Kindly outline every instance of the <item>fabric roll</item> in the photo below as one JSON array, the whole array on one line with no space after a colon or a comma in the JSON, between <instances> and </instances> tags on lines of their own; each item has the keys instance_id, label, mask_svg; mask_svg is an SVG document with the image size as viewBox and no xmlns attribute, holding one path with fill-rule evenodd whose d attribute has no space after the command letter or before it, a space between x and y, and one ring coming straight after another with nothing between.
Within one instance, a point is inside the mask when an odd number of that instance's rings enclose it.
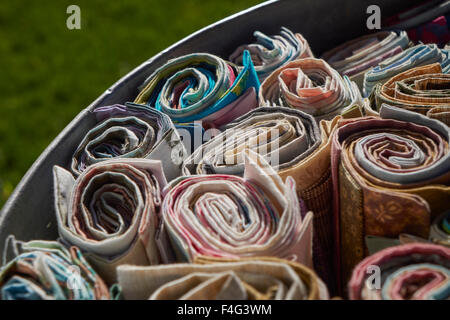
<instances>
[{"instance_id":1,"label":"fabric roll","mask_svg":"<svg viewBox=\"0 0 450 320\"><path fill-rule=\"evenodd\" d=\"M450 298L450 249L442 246L432 244L412 243L385 249L367 258L357 265L353 272L352 277L349 283L349 298L353 300L446 300ZM379 283L373 281L374 267L379 267L378 279Z\"/></svg>"},{"instance_id":2,"label":"fabric roll","mask_svg":"<svg viewBox=\"0 0 450 320\"><path fill-rule=\"evenodd\" d=\"M251 111L222 128L224 131L196 149L194 153L184 161L182 166L184 175L195 174L229 174L242 176L244 172L244 158L246 150L249 149L263 156L276 171L291 167L308 156L318 148L321 142L321 137L319 127L311 115L291 108L281 107L260 107Z\"/></svg>"},{"instance_id":3,"label":"fabric roll","mask_svg":"<svg viewBox=\"0 0 450 320\"><path fill-rule=\"evenodd\" d=\"M346 75L362 89L363 86L364 74L379 63L401 52L409 46L409 38L405 31L398 32L388 31L382 31L376 33L365 35L346 42L324 53L322 57L327 62L342 75Z\"/></svg>"},{"instance_id":4,"label":"fabric roll","mask_svg":"<svg viewBox=\"0 0 450 320\"><path fill-rule=\"evenodd\" d=\"M403 72L393 77L383 84L378 84L374 91L373 105L378 110L383 103L398 106L405 109L426 115L431 118L439 120L450 126L450 74L443 74L440 63L435 63L429 65L413 68Z\"/></svg>"},{"instance_id":5,"label":"fabric roll","mask_svg":"<svg viewBox=\"0 0 450 320\"><path fill-rule=\"evenodd\" d=\"M240 300L325 300L330 298L325 285L312 270L300 264L291 261L268 257L261 257L237 259L214 259L201 257L192 264L173 264L161 266L144 267L124 265L118 267L118 278L126 299L176 300L221 300L225 299Z\"/></svg>"},{"instance_id":6,"label":"fabric roll","mask_svg":"<svg viewBox=\"0 0 450 320\"><path fill-rule=\"evenodd\" d=\"M175 253L175 260L192 262L197 257L203 255L215 257L232 258L262 256L272 256L299 262L312 268L312 212L307 212L302 202L299 203L295 190L295 181L288 177L285 184L272 168L257 154L248 150L245 157L245 166L244 177L228 175L203 175L184 177L174 181L165 195L162 210L165 228Z\"/></svg>"},{"instance_id":7,"label":"fabric roll","mask_svg":"<svg viewBox=\"0 0 450 320\"><path fill-rule=\"evenodd\" d=\"M349 80L347 76L341 77L338 72L329 66L324 60L311 58L306 58L290 62L279 68L266 78L261 85L259 96L260 105L270 105L274 104L297 109L312 115L318 120L328 120L333 118L356 104L360 105L362 103L360 93L356 84Z\"/></svg>"},{"instance_id":8,"label":"fabric roll","mask_svg":"<svg viewBox=\"0 0 450 320\"><path fill-rule=\"evenodd\" d=\"M66 170L58 166L54 166L54 194L57 223L60 237L64 243L77 246L84 252L87 259L108 284L115 283L115 266L126 263L140 265L156 264L160 262L159 245L156 239L159 226L159 211L161 203L161 190L167 185L160 161L143 159L127 159L123 158L104 161L90 166L76 179Z\"/></svg>"},{"instance_id":9,"label":"fabric roll","mask_svg":"<svg viewBox=\"0 0 450 320\"><path fill-rule=\"evenodd\" d=\"M229 61L241 66L243 65L244 53L246 49L250 54L260 81L262 81L276 69L289 62L294 60L303 58L314 57L309 45L300 33L294 33L285 27L281 27L280 34L269 36L259 31L255 31L253 35L256 39L256 43L247 44L239 46L229 57Z\"/></svg>"},{"instance_id":10,"label":"fabric roll","mask_svg":"<svg viewBox=\"0 0 450 320\"><path fill-rule=\"evenodd\" d=\"M99 107L93 110L97 123L86 135L74 153L71 166L72 172L77 176L90 165L113 158L143 158L161 160L167 177L172 179L180 175L180 166L187 153L173 124L168 116L154 109L134 104L121 105L116 104L109 106Z\"/></svg>"},{"instance_id":11,"label":"fabric roll","mask_svg":"<svg viewBox=\"0 0 450 320\"><path fill-rule=\"evenodd\" d=\"M107 287L103 281L86 261L78 248L74 246L67 249L58 242L50 241L40 241L20 242L11 237L7 239L11 244L11 248L5 248L3 266L0 271L0 300L85 300L110 299L110 295Z\"/></svg>"},{"instance_id":12,"label":"fabric roll","mask_svg":"<svg viewBox=\"0 0 450 320\"><path fill-rule=\"evenodd\" d=\"M313 211L314 217L313 257L315 270L326 283L332 292L334 287L332 260L333 237L332 218L332 190L330 164L330 137L340 117L330 122L321 120L320 125L316 124L311 116L298 110L282 107L259 107L226 126L226 130L203 145L190 157L186 159L183 165L183 171L184 175L195 174L229 174L242 176L244 172L244 153L245 147L263 156L285 181L290 176L295 180L297 196L304 201L307 209Z\"/></svg>"},{"instance_id":13,"label":"fabric roll","mask_svg":"<svg viewBox=\"0 0 450 320\"><path fill-rule=\"evenodd\" d=\"M332 169L334 197L334 218L337 267L341 268L337 275L342 278L344 283L348 280L353 267L367 255L367 249L364 240L367 235L392 238L397 238L402 232L428 239L431 221L440 214L450 208L450 154L449 150L450 128L440 122L409 111L383 104L380 111L380 118L370 117L342 120L332 138Z\"/></svg>"},{"instance_id":14,"label":"fabric roll","mask_svg":"<svg viewBox=\"0 0 450 320\"><path fill-rule=\"evenodd\" d=\"M431 226L430 233L430 240L434 243L448 247L450 247L450 210L436 218Z\"/></svg>"},{"instance_id":15,"label":"fabric roll","mask_svg":"<svg viewBox=\"0 0 450 320\"><path fill-rule=\"evenodd\" d=\"M363 94L365 97L369 96L377 84L383 84L394 76L404 71L417 67L435 63L440 63L445 62L446 58L445 54L438 48L436 44L421 44L407 49L400 53L380 63L369 71L364 74Z\"/></svg>"},{"instance_id":16,"label":"fabric roll","mask_svg":"<svg viewBox=\"0 0 450 320\"><path fill-rule=\"evenodd\" d=\"M335 294L337 286L335 275L335 266L333 262L333 250L334 246L333 231L333 212L332 208L333 192L331 173L330 167L331 151L331 138L337 128L337 125L342 118L341 116L337 116L331 121L320 121L319 126L321 139L320 144L313 152L302 160L292 166L279 171L279 174L284 181L287 177L291 177L296 181L297 196L304 201L307 208L313 212L314 216L314 242L313 246L314 250L314 269L325 282L332 293Z\"/></svg>"},{"instance_id":17,"label":"fabric roll","mask_svg":"<svg viewBox=\"0 0 450 320\"><path fill-rule=\"evenodd\" d=\"M170 60L164 65L153 72L145 81L141 87L139 95L135 99L136 103L148 105L166 114L176 123L185 123L199 120L203 122L204 127L220 127L257 106L257 96L260 84L249 53L244 51L242 60L243 66L239 68L214 55L203 53L196 53L187 55Z\"/></svg>"}]
</instances>

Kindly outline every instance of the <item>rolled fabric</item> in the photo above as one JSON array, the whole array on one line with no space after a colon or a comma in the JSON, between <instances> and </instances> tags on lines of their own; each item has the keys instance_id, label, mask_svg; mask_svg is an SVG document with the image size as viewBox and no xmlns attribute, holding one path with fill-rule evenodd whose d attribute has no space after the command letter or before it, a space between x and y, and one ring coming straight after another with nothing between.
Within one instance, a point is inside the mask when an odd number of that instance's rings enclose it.
<instances>
[{"instance_id":1,"label":"rolled fabric","mask_svg":"<svg viewBox=\"0 0 450 320\"><path fill-rule=\"evenodd\" d=\"M135 99L136 103L149 105L166 114L176 123L185 123L200 120L204 121L204 126L213 127L218 127L223 125L252 109L257 106L257 95L260 84L249 53L245 51L243 55L243 68L238 68L218 57L207 53L199 53L191 54L170 60L151 74L145 81L141 87L139 95Z\"/></svg>"},{"instance_id":2,"label":"rolled fabric","mask_svg":"<svg viewBox=\"0 0 450 320\"><path fill-rule=\"evenodd\" d=\"M443 60L441 63L442 72L446 74L449 74L450 72L450 48L446 47L442 49L441 50L441 51L443 55Z\"/></svg>"},{"instance_id":3,"label":"rolled fabric","mask_svg":"<svg viewBox=\"0 0 450 320\"><path fill-rule=\"evenodd\" d=\"M244 160L245 150L249 149L263 156L286 182L287 176L292 176L296 182L297 194L304 202L307 208L314 213L314 225L313 252L314 268L319 275L327 284L331 291L334 286L330 266L332 262L331 252L332 248L332 192L330 168L330 155L329 136L337 120L333 123L323 122L319 126L312 116L298 110L282 107L259 107L234 121L223 128L223 132L201 146L183 163L183 171L184 175L197 174L229 174L242 176L244 172Z\"/></svg>"},{"instance_id":4,"label":"rolled fabric","mask_svg":"<svg viewBox=\"0 0 450 320\"><path fill-rule=\"evenodd\" d=\"M430 240L434 243L450 247L450 210L445 212L435 219L431 226L430 233Z\"/></svg>"},{"instance_id":5,"label":"rolled fabric","mask_svg":"<svg viewBox=\"0 0 450 320\"><path fill-rule=\"evenodd\" d=\"M397 106L412 111L421 113L431 118L439 120L450 126L450 74L443 74L440 63L436 63L414 68L403 72L393 77L383 84L377 84L374 93L374 98L373 105L377 110L384 103Z\"/></svg>"},{"instance_id":6,"label":"rolled fabric","mask_svg":"<svg viewBox=\"0 0 450 320\"><path fill-rule=\"evenodd\" d=\"M261 85L259 95L260 105L272 104L295 108L312 115L318 120L328 120L357 104L361 104L361 98L359 90L356 84L349 80L347 76L341 77L338 72L329 66L324 60L311 58L306 58L293 61L279 68L267 77Z\"/></svg>"},{"instance_id":7,"label":"rolled fabric","mask_svg":"<svg viewBox=\"0 0 450 320\"><path fill-rule=\"evenodd\" d=\"M342 75L346 75L362 89L363 87L364 74L372 68L384 60L401 52L408 47L410 42L408 36L405 31L396 32L392 31L382 31L376 33L365 35L346 42L324 53L321 58L328 62L330 66L337 70Z\"/></svg>"},{"instance_id":8,"label":"rolled fabric","mask_svg":"<svg viewBox=\"0 0 450 320\"><path fill-rule=\"evenodd\" d=\"M450 108L448 107L433 107L427 112L427 116L433 119L436 119L444 123L448 126L450 126Z\"/></svg>"},{"instance_id":9,"label":"rolled fabric","mask_svg":"<svg viewBox=\"0 0 450 320\"><path fill-rule=\"evenodd\" d=\"M77 148L72 159L71 170L77 176L90 165L113 158L143 158L161 160L167 177L171 179L178 177L180 173L180 166L187 153L173 124L168 116L154 109L134 104L121 105L116 103L115 105L99 107L93 110L97 123L86 135Z\"/></svg>"},{"instance_id":10,"label":"rolled fabric","mask_svg":"<svg viewBox=\"0 0 450 320\"><path fill-rule=\"evenodd\" d=\"M7 240L12 242L15 247L10 249L12 254L9 260L5 261L0 271L0 300L85 300L110 299L110 295L107 287L103 281L86 261L78 248L74 246L67 249L58 242L50 241L41 241L19 242L12 237Z\"/></svg>"},{"instance_id":11,"label":"rolled fabric","mask_svg":"<svg viewBox=\"0 0 450 320\"><path fill-rule=\"evenodd\" d=\"M420 66L436 63L436 62L441 63L445 61L445 54L438 48L436 44L421 44L407 49L400 53L380 63L369 71L365 73L364 77L363 92L363 96L368 97L377 84L382 84L384 83L394 76L404 71Z\"/></svg>"},{"instance_id":12,"label":"rolled fabric","mask_svg":"<svg viewBox=\"0 0 450 320\"><path fill-rule=\"evenodd\" d=\"M438 17L442 15L448 14L450 7L450 3L446 1L435 0L437 1L427 1L406 10L397 13L396 15L389 17L383 21L383 25L393 30L409 30L429 22Z\"/></svg>"},{"instance_id":13,"label":"rolled fabric","mask_svg":"<svg viewBox=\"0 0 450 320\"><path fill-rule=\"evenodd\" d=\"M382 237L397 238L402 232L428 239L431 221L443 211L450 209L450 154L449 150L450 128L440 122L409 111L383 104L380 111L380 118L374 117L358 118L341 121L332 138L332 167L334 198L334 215L336 254L336 264L341 270L337 273L344 283L348 280L352 268L368 254L364 238L369 235Z\"/></svg>"},{"instance_id":14,"label":"rolled fabric","mask_svg":"<svg viewBox=\"0 0 450 320\"><path fill-rule=\"evenodd\" d=\"M242 176L244 172L244 158L247 148L263 156L276 171L290 167L304 159L320 146L321 140L319 127L312 116L295 109L283 107L259 107L240 117L222 128L224 131L196 149L194 153L183 162L182 170L185 175L194 174L229 174Z\"/></svg>"},{"instance_id":15,"label":"rolled fabric","mask_svg":"<svg viewBox=\"0 0 450 320\"><path fill-rule=\"evenodd\" d=\"M176 128L181 138L185 148L185 150L188 150L188 155L191 155L196 149L202 145L204 136L206 131L203 127L201 121L189 123L179 123L175 125Z\"/></svg>"},{"instance_id":16,"label":"rolled fabric","mask_svg":"<svg viewBox=\"0 0 450 320\"><path fill-rule=\"evenodd\" d=\"M144 267L124 265L118 267L118 276L120 285L123 290L125 299L179 300L221 300L225 299L240 300L325 300L330 298L325 285L312 270L300 264L291 261L268 257L261 257L237 259L214 259L201 257L196 259L194 264L173 264L161 266Z\"/></svg>"},{"instance_id":17,"label":"rolled fabric","mask_svg":"<svg viewBox=\"0 0 450 320\"><path fill-rule=\"evenodd\" d=\"M115 283L115 266L126 263L140 265L156 264L160 262L159 244L156 239L160 221L158 216L161 202L161 190L167 185L160 161L143 159L129 159L107 160L90 166L75 180L69 171L54 165L54 193L56 216L60 238L65 243L79 247L84 253L87 259L108 284Z\"/></svg>"},{"instance_id":18,"label":"rolled fabric","mask_svg":"<svg viewBox=\"0 0 450 320\"><path fill-rule=\"evenodd\" d=\"M385 249L365 259L356 266L353 272L349 285L349 298L352 300L446 300L450 298L450 249L440 245L417 243L410 243ZM379 288L376 288L375 284L372 280L373 276L373 267L379 267Z\"/></svg>"},{"instance_id":19,"label":"rolled fabric","mask_svg":"<svg viewBox=\"0 0 450 320\"><path fill-rule=\"evenodd\" d=\"M392 30L406 30L410 39L416 43L437 43L440 47L445 45L445 43L450 41L450 37L448 25L450 17L450 2L446 1L425 1L425 2L408 10L400 12L396 15L388 18L383 22L384 28L388 28Z\"/></svg>"},{"instance_id":20,"label":"rolled fabric","mask_svg":"<svg viewBox=\"0 0 450 320\"><path fill-rule=\"evenodd\" d=\"M175 181L166 194L161 211L165 228L175 253L176 261L186 261L191 262L198 256L203 255L215 257L233 258L261 256L273 256L299 262L312 268L312 212L306 212L304 205L300 203L295 192L295 181L289 176L284 183L272 168L257 154L248 149L245 159L245 170L243 178L229 175L204 175L185 177Z\"/></svg>"},{"instance_id":21,"label":"rolled fabric","mask_svg":"<svg viewBox=\"0 0 450 320\"><path fill-rule=\"evenodd\" d=\"M241 45L230 55L229 60L230 61L238 65L244 65L242 63L245 50L248 50L250 54L260 81L262 81L271 73L276 69L289 62L294 60L303 58L314 57L309 45L300 33L294 33L287 28L282 27L279 35L268 36L259 31L255 31L253 35L256 39L256 43Z\"/></svg>"}]
</instances>

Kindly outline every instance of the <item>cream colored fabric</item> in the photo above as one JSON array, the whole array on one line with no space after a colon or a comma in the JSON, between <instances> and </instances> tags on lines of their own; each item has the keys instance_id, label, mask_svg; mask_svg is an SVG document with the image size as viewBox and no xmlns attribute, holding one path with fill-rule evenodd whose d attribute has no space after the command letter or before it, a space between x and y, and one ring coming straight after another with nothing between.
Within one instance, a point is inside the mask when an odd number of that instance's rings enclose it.
<instances>
[{"instance_id":1,"label":"cream colored fabric","mask_svg":"<svg viewBox=\"0 0 450 320\"><path fill-rule=\"evenodd\" d=\"M125 265L118 267L118 277L119 283L122 288L125 299L209 299L282 299L293 300L316 299L328 299L329 295L322 281L317 277L313 271L301 265L285 260L270 258L259 258L236 260L209 259L207 258L196 261L202 263L186 264L176 264L146 267Z\"/></svg>"},{"instance_id":2,"label":"cream colored fabric","mask_svg":"<svg viewBox=\"0 0 450 320\"><path fill-rule=\"evenodd\" d=\"M117 265L128 263L141 265L156 264L160 261L156 236L159 221L158 214L161 203L161 190L167 185L160 161L143 159L116 159L102 162L90 166L75 180L69 171L57 166L54 167L54 189L55 205L59 234L64 243L77 246L84 252L86 257L109 285L115 282L115 269Z\"/></svg>"}]
</instances>

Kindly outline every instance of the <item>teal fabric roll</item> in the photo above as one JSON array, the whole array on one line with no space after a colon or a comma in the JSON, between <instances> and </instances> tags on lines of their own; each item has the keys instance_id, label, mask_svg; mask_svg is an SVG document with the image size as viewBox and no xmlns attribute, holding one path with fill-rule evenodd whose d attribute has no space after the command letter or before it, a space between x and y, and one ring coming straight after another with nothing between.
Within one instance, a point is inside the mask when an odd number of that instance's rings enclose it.
<instances>
[{"instance_id":1,"label":"teal fabric roll","mask_svg":"<svg viewBox=\"0 0 450 320\"><path fill-rule=\"evenodd\" d=\"M257 105L256 95L260 84L249 53L245 51L243 57L243 67L239 68L212 54L202 53L189 54L169 61L157 70L145 81L135 102L153 107L168 115L174 122L185 123L200 120L207 122L209 126L219 126L229 122L253 108Z\"/></svg>"}]
</instances>

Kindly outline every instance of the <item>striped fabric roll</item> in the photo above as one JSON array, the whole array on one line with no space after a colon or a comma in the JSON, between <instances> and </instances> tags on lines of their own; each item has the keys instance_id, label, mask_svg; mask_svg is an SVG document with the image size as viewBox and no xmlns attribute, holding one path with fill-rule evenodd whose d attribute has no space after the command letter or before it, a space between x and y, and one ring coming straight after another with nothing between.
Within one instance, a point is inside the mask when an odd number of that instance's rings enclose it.
<instances>
[{"instance_id":1,"label":"striped fabric roll","mask_svg":"<svg viewBox=\"0 0 450 320\"><path fill-rule=\"evenodd\" d=\"M332 170L333 176L336 248L338 263L342 270L341 276L346 282L353 267L368 254L364 239L367 235L396 238L403 232L424 238L429 236L431 221L444 211L450 209L450 129L445 125L422 115L386 105L383 105L380 111L381 118L373 117L359 118L342 121L333 136L332 155Z\"/></svg>"},{"instance_id":2,"label":"striped fabric roll","mask_svg":"<svg viewBox=\"0 0 450 320\"><path fill-rule=\"evenodd\" d=\"M276 171L291 167L305 158L318 148L321 142L320 130L314 118L310 115L295 109L283 107L260 107L251 111L222 128L224 131L195 150L193 154L183 162L183 174L229 174L242 176L244 172L244 156L246 148L252 150L263 156Z\"/></svg>"},{"instance_id":3,"label":"striped fabric roll","mask_svg":"<svg viewBox=\"0 0 450 320\"><path fill-rule=\"evenodd\" d=\"M161 190L166 186L166 180L162 171L160 161L141 159L115 159L101 162L90 166L75 180L69 172L58 166L54 166L54 188L55 208L59 234L63 242L78 247L85 252L86 257L108 284L115 283L115 269L117 265L127 263L141 265L154 264L160 262L156 233L159 223L159 211L161 203Z\"/></svg>"},{"instance_id":4,"label":"striped fabric roll","mask_svg":"<svg viewBox=\"0 0 450 320\"><path fill-rule=\"evenodd\" d=\"M200 257L192 264L174 264L149 267L127 266L119 266L118 271L119 283L126 299L172 300L176 299L185 300L221 300L225 299L240 300L324 300L329 299L328 291L323 283L312 270L300 264L291 261L268 257L262 257L235 259L231 259Z\"/></svg>"},{"instance_id":5,"label":"striped fabric roll","mask_svg":"<svg viewBox=\"0 0 450 320\"><path fill-rule=\"evenodd\" d=\"M368 257L357 265L354 270L349 285L349 298L353 300L446 300L450 298L450 249L440 245L417 243L412 243L388 248ZM379 279L374 280L374 276Z\"/></svg>"},{"instance_id":6,"label":"striped fabric roll","mask_svg":"<svg viewBox=\"0 0 450 320\"><path fill-rule=\"evenodd\" d=\"M364 75L363 94L365 97L369 96L377 84L382 84L384 83L394 76L404 71L417 67L435 63L437 62L446 64L446 54L437 47L436 44L421 44L410 48L380 63L369 71Z\"/></svg>"},{"instance_id":7,"label":"striped fabric roll","mask_svg":"<svg viewBox=\"0 0 450 320\"><path fill-rule=\"evenodd\" d=\"M76 177L90 165L113 158L143 158L169 161L163 161L166 175L171 179L179 176L181 162L187 154L171 120L168 116L154 109L138 105L129 104L125 105L116 104L109 106L99 107L93 110L97 123L85 136L73 155L71 168Z\"/></svg>"},{"instance_id":8,"label":"striped fabric roll","mask_svg":"<svg viewBox=\"0 0 450 320\"><path fill-rule=\"evenodd\" d=\"M174 182L165 196L161 212L167 233L176 255L176 261L192 261L200 255L216 257L232 258L262 256L271 256L293 260L312 268L312 212L306 212L303 203L299 203L295 190L295 181L291 178L287 178L285 184L271 167L256 153L249 150L245 157L245 170L243 178L229 175L203 175L184 177Z\"/></svg>"},{"instance_id":9,"label":"striped fabric roll","mask_svg":"<svg viewBox=\"0 0 450 320\"><path fill-rule=\"evenodd\" d=\"M305 203L306 207L314 213L314 223L313 254L315 270L327 284L331 291L334 285L330 266L332 262L331 252L333 243L332 214L332 189L330 167L330 150L329 137L337 121L331 122L321 122L319 127L312 116L301 111L284 107L259 107L224 127L226 130L201 146L183 163L183 171L184 175L195 174L229 174L242 176L244 172L244 156L246 147L263 156L285 181L291 175L296 182L297 194Z\"/></svg>"},{"instance_id":10,"label":"striped fabric roll","mask_svg":"<svg viewBox=\"0 0 450 320\"><path fill-rule=\"evenodd\" d=\"M244 50L243 59L243 67L239 68L214 55L205 53L196 53L187 55L170 60L164 65L153 72L145 81L141 87L139 95L135 99L136 103L149 105L166 114L176 123L185 123L202 120L205 126L216 127L223 125L252 109L257 105L256 97L260 84L249 53Z\"/></svg>"},{"instance_id":11,"label":"striped fabric roll","mask_svg":"<svg viewBox=\"0 0 450 320\"><path fill-rule=\"evenodd\" d=\"M110 299L108 288L103 281L86 261L78 248L74 247L67 249L58 242L38 240L27 242L16 241L14 237L10 237L8 242L11 246L12 256L10 261L3 261L4 264L0 271L0 300L83 300Z\"/></svg>"},{"instance_id":12,"label":"striped fabric roll","mask_svg":"<svg viewBox=\"0 0 450 320\"><path fill-rule=\"evenodd\" d=\"M307 58L290 62L276 70L262 82L259 95L260 105L280 105L297 109L312 115L318 120L325 119L331 119L348 109L352 108L356 104L361 104L361 98L359 90L355 83L349 80L347 76L341 77L338 72L329 66L324 60L311 58Z\"/></svg>"},{"instance_id":13,"label":"striped fabric roll","mask_svg":"<svg viewBox=\"0 0 450 320\"><path fill-rule=\"evenodd\" d=\"M361 89L363 84L364 74L384 60L401 52L409 46L409 40L405 31L398 32L388 31L382 31L376 33L365 35L346 42L328 51L321 56L325 60L342 75L347 75L351 80L356 82Z\"/></svg>"},{"instance_id":14,"label":"striped fabric roll","mask_svg":"<svg viewBox=\"0 0 450 320\"><path fill-rule=\"evenodd\" d=\"M313 57L313 54L308 43L301 34L295 33L282 26L280 34L268 36L259 31L255 31L254 35L256 39L256 43L241 45L230 55L229 60L234 63L241 66L243 65L243 58L245 49L249 51L260 81L262 81L276 69L289 62L297 59Z\"/></svg>"},{"instance_id":15,"label":"striped fabric roll","mask_svg":"<svg viewBox=\"0 0 450 320\"><path fill-rule=\"evenodd\" d=\"M373 105L377 110L384 103L397 106L411 111L418 112L427 116L441 121L450 127L450 74L443 74L440 63L436 63L410 69L395 76L382 85L378 84L375 89Z\"/></svg>"}]
</instances>

